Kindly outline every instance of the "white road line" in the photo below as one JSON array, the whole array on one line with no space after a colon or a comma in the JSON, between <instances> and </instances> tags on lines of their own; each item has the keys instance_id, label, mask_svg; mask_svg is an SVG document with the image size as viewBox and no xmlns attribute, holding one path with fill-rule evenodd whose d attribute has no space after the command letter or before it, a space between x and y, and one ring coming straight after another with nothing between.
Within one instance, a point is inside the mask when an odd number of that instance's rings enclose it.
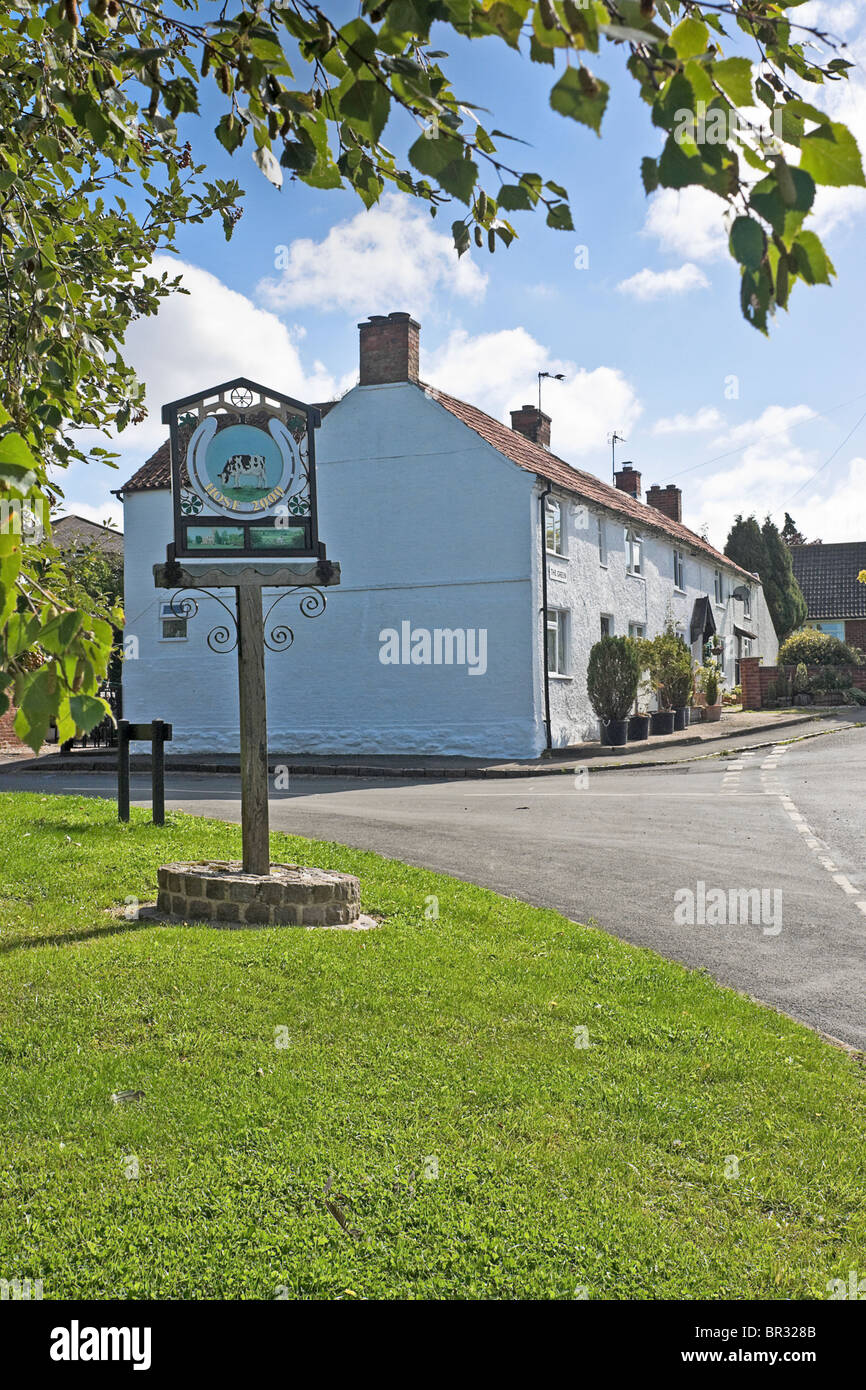
<instances>
[{"instance_id":1,"label":"white road line","mask_svg":"<svg viewBox=\"0 0 866 1390\"><path fill-rule=\"evenodd\" d=\"M842 888L844 892L852 896L856 896L860 890L854 886L844 874L833 874L834 881Z\"/></svg>"}]
</instances>

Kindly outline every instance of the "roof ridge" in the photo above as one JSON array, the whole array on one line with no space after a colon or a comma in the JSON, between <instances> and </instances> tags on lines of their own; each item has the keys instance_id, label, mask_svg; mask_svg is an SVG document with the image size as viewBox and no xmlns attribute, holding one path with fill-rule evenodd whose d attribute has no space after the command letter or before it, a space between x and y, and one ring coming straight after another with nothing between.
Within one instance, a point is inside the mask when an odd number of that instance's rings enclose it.
<instances>
[{"instance_id":1,"label":"roof ridge","mask_svg":"<svg viewBox=\"0 0 866 1390\"><path fill-rule=\"evenodd\" d=\"M590 499L644 525L687 542L753 580L757 577L735 562L681 522L676 521L660 510L638 500L587 471L579 469L479 408L437 388L419 381L418 386L428 397L435 399L465 424L513 462L568 489L571 476L588 491ZM464 412L483 421L488 428L492 428L493 438L489 438L472 424ZM576 484L572 490L581 491Z\"/></svg>"}]
</instances>

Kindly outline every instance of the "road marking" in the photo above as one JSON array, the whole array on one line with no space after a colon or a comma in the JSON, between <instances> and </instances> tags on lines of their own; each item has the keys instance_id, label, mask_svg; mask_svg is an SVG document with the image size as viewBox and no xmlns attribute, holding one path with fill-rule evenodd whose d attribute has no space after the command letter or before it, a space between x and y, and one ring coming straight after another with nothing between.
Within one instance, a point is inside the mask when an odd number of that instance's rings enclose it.
<instances>
[{"instance_id":1,"label":"road marking","mask_svg":"<svg viewBox=\"0 0 866 1390\"><path fill-rule=\"evenodd\" d=\"M843 890L847 895L856 896L860 890L851 884L850 880L843 874L833 874L834 880Z\"/></svg>"},{"instance_id":2,"label":"road marking","mask_svg":"<svg viewBox=\"0 0 866 1390\"><path fill-rule=\"evenodd\" d=\"M861 900L855 904L866 916L866 901Z\"/></svg>"}]
</instances>

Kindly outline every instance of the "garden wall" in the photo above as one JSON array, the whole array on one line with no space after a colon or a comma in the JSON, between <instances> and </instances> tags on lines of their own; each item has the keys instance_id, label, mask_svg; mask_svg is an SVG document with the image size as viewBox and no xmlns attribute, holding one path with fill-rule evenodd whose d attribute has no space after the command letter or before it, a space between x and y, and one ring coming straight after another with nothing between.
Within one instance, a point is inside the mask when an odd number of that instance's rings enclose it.
<instances>
[{"instance_id":1,"label":"garden wall","mask_svg":"<svg viewBox=\"0 0 866 1390\"><path fill-rule=\"evenodd\" d=\"M759 709L763 707L768 687L772 683L787 675L793 676L795 665L785 667L760 665L760 657L741 658L740 665L743 709ZM824 673L829 669L837 674L846 673L851 685L866 691L866 667L853 668L810 665L806 668L810 679Z\"/></svg>"}]
</instances>

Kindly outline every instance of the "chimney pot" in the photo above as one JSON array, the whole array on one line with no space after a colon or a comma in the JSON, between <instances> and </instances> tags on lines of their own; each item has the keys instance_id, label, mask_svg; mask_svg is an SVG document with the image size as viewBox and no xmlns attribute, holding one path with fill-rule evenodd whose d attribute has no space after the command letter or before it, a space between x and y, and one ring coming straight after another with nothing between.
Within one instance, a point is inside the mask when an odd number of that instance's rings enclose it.
<instances>
[{"instance_id":1,"label":"chimney pot","mask_svg":"<svg viewBox=\"0 0 866 1390\"><path fill-rule=\"evenodd\" d=\"M419 382L419 346L420 326L409 313L397 312L386 315L370 315L368 320L358 325L360 332L360 382L361 386L405 382Z\"/></svg>"},{"instance_id":2,"label":"chimney pot","mask_svg":"<svg viewBox=\"0 0 866 1390\"><path fill-rule=\"evenodd\" d=\"M630 495L637 500L640 500L641 490L641 475L630 462L625 462L618 471L614 473L616 487Z\"/></svg>"},{"instance_id":3,"label":"chimney pot","mask_svg":"<svg viewBox=\"0 0 866 1390\"><path fill-rule=\"evenodd\" d=\"M551 418L532 404L526 404L519 409L511 411L511 426L514 431L520 433L533 442L537 443L549 449L550 443Z\"/></svg>"}]
</instances>

